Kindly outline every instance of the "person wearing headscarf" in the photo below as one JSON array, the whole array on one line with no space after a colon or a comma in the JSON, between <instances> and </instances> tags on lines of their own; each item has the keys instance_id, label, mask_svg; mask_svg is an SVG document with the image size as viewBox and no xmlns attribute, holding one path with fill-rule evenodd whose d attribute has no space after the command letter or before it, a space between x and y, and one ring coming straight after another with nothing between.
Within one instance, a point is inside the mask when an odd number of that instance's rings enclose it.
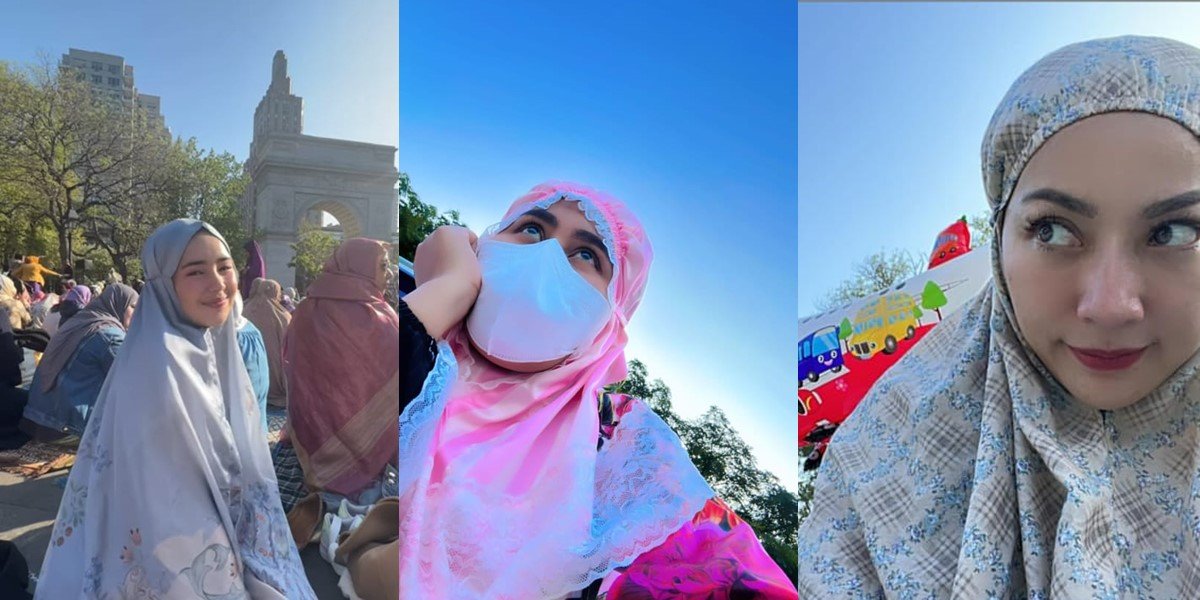
<instances>
[{"instance_id":1,"label":"person wearing headscarf","mask_svg":"<svg viewBox=\"0 0 1200 600\"><path fill-rule=\"evenodd\" d=\"M45 291L42 289L42 285L37 283L30 283L26 285L30 295L30 303L37 303L44 299L46 295Z\"/></svg>"},{"instance_id":2,"label":"person wearing headscarf","mask_svg":"<svg viewBox=\"0 0 1200 600\"><path fill-rule=\"evenodd\" d=\"M398 365L398 314L383 301L383 281L378 272L387 259L384 244L361 237L344 240L307 290L308 296L293 316L284 338L283 357L287 394L288 417L286 437L302 465L306 486L311 492L318 490L348 499L352 504L369 505L384 496L389 483L386 474L396 457L395 423L398 412L396 398Z\"/></svg>"},{"instance_id":3,"label":"person wearing headscarf","mask_svg":"<svg viewBox=\"0 0 1200 600\"><path fill-rule=\"evenodd\" d=\"M239 290L242 297L243 301L248 300L251 290L252 283L256 279L266 277L265 262L263 258L261 248L257 242L253 240L249 240L244 244L244 248L247 253L247 263L240 273L239 278Z\"/></svg>"},{"instance_id":4,"label":"person wearing headscarf","mask_svg":"<svg viewBox=\"0 0 1200 600\"><path fill-rule=\"evenodd\" d=\"M200 220L180 219L165 224L149 236L141 256L147 282L125 340L98 399L67 482L41 572L36 598L232 598L315 599L282 511L266 442L259 433L259 413L236 341L237 274L227 245L218 231Z\"/></svg>"},{"instance_id":5,"label":"person wearing headscarf","mask_svg":"<svg viewBox=\"0 0 1200 600\"><path fill-rule=\"evenodd\" d=\"M440 228L418 247L415 262L417 288L400 300L405 377L400 385L398 508L399 597L551 599L606 594L609 599L677 597L797 598L794 586L763 549L752 529L721 501L696 469L675 433L639 399L604 391L626 377L626 326L641 301L652 257L651 245L641 225L625 205L608 195L574 183L545 183L516 200L502 218L478 240L465 228Z\"/></svg>"},{"instance_id":6,"label":"person wearing headscarf","mask_svg":"<svg viewBox=\"0 0 1200 600\"><path fill-rule=\"evenodd\" d=\"M44 274L59 276L60 274L46 267L40 263L40 257L36 256L25 256L23 264L13 271L13 276L20 281L26 282L37 283L41 285L45 285Z\"/></svg>"},{"instance_id":7,"label":"person wearing headscarf","mask_svg":"<svg viewBox=\"0 0 1200 600\"><path fill-rule=\"evenodd\" d=\"M31 321L31 327L44 330L51 335L55 332L49 330L47 326L47 319L51 314L51 310L60 300L58 294L41 292L40 296L36 297L33 304L30 309Z\"/></svg>"},{"instance_id":8,"label":"person wearing headscarf","mask_svg":"<svg viewBox=\"0 0 1200 600\"><path fill-rule=\"evenodd\" d=\"M258 328L264 341L269 375L269 391L266 400L273 406L285 407L287 403L286 380L283 367L282 352L286 332L293 316L281 305L282 292L278 282L268 279L257 279L253 284L251 294L244 308L244 316Z\"/></svg>"},{"instance_id":9,"label":"person wearing headscarf","mask_svg":"<svg viewBox=\"0 0 1200 600\"><path fill-rule=\"evenodd\" d=\"M294 313L300 301L298 293L295 287L287 287L284 291L281 301L281 305L290 313Z\"/></svg>"},{"instance_id":10,"label":"person wearing headscarf","mask_svg":"<svg viewBox=\"0 0 1200 600\"><path fill-rule=\"evenodd\" d=\"M812 512L799 528L800 590L809 597L1063 598L1193 598L1200 593L1195 565L1200 557L1200 443L1200 252L1200 219L1195 210L1200 182L1200 50L1169 39L1128 36L1072 44L1045 56L1017 79L996 109L982 143L983 181L996 233L992 245L993 283L936 328L880 379L833 438L815 484Z\"/></svg>"},{"instance_id":11,"label":"person wearing headscarf","mask_svg":"<svg viewBox=\"0 0 1200 600\"><path fill-rule=\"evenodd\" d=\"M124 284L116 284L92 301L53 336L39 363L31 384L29 402L25 409L25 418L41 427L54 432L82 435L113 362L125 338L126 331L138 300L138 294Z\"/></svg>"},{"instance_id":12,"label":"person wearing headscarf","mask_svg":"<svg viewBox=\"0 0 1200 600\"><path fill-rule=\"evenodd\" d=\"M60 315L58 325L60 328L65 325L68 320L87 305L91 300L93 295L91 289L85 285L74 285L67 291L62 300L53 310Z\"/></svg>"},{"instance_id":13,"label":"person wearing headscarf","mask_svg":"<svg viewBox=\"0 0 1200 600\"><path fill-rule=\"evenodd\" d=\"M263 336L259 329L242 314L237 321L237 340L247 374L251 382L261 418L262 433L265 437L268 430L267 409L267 399L269 391L270 380L268 356ZM240 294L237 300L241 304Z\"/></svg>"},{"instance_id":14,"label":"person wearing headscarf","mask_svg":"<svg viewBox=\"0 0 1200 600\"><path fill-rule=\"evenodd\" d=\"M0 306L0 450L9 450L21 447L31 438L21 427L22 415L28 399L28 392L21 387L23 381L22 362L24 358L22 349L17 342L5 309Z\"/></svg>"},{"instance_id":15,"label":"person wearing headscarf","mask_svg":"<svg viewBox=\"0 0 1200 600\"><path fill-rule=\"evenodd\" d=\"M0 276L0 305L7 310L12 329L22 329L28 327L32 320L27 307L20 297L17 286L13 279L8 276Z\"/></svg>"}]
</instances>

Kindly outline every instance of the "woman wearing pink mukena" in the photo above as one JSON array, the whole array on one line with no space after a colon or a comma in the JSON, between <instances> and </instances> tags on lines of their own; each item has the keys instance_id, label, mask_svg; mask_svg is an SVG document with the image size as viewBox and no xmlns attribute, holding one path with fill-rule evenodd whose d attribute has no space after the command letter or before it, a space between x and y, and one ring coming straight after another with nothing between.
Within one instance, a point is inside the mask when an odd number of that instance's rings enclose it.
<instances>
[{"instance_id":1,"label":"woman wearing pink mukena","mask_svg":"<svg viewBox=\"0 0 1200 600\"><path fill-rule=\"evenodd\" d=\"M626 377L626 325L642 298L652 256L650 243L637 219L616 198L575 184L547 182L514 202L502 220L478 239L465 228L438 229L417 250L415 265L418 287L401 302L402 356L420 367L413 382L401 385L399 485L399 593L402 598L629 598L676 596L796 598L794 587L764 552L751 529L718 500L693 465L675 434L638 399L605 393L603 388Z\"/></svg>"}]
</instances>

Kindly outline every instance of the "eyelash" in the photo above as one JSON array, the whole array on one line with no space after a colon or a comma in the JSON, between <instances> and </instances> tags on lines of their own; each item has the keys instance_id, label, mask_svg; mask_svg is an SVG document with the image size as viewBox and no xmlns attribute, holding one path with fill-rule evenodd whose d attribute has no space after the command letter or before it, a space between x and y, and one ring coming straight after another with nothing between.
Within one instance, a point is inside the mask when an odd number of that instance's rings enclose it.
<instances>
[{"instance_id":1,"label":"eyelash","mask_svg":"<svg viewBox=\"0 0 1200 600\"><path fill-rule=\"evenodd\" d=\"M229 264L222 266L217 270L220 272L226 272L231 270L234 268ZM189 277L204 274L204 270L199 270L193 271L187 274Z\"/></svg>"},{"instance_id":2,"label":"eyelash","mask_svg":"<svg viewBox=\"0 0 1200 600\"><path fill-rule=\"evenodd\" d=\"M1046 225L1058 225L1068 229L1077 240L1081 237L1077 229L1069 221L1053 215L1033 216L1027 221L1023 228L1027 236L1036 242L1036 248L1042 251L1050 252L1061 251L1064 247L1047 244L1037 238L1037 233L1040 228ZM1155 244L1152 241L1157 232L1175 225L1182 225L1192 228L1197 234L1197 241L1176 248L1194 248L1200 241L1200 220L1184 218L1178 218L1158 223L1152 227L1148 236L1148 244L1153 247L1173 247Z\"/></svg>"},{"instance_id":3,"label":"eyelash","mask_svg":"<svg viewBox=\"0 0 1200 600\"><path fill-rule=\"evenodd\" d=\"M516 233L525 233L526 229L531 227L537 230L537 236L539 240L545 240L545 235L544 228L537 222L530 220L519 225L516 229ZM598 272L602 272L603 270L600 262L599 253L588 247L581 247L574 252L586 252L591 255L591 259L585 259L592 264L593 268Z\"/></svg>"}]
</instances>

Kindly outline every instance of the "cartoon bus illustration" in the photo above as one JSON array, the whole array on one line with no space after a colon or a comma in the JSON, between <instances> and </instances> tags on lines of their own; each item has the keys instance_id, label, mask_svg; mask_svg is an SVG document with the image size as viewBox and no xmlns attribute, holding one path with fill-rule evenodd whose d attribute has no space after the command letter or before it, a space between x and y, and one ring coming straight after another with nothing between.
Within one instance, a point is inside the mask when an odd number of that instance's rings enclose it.
<instances>
[{"instance_id":1,"label":"cartoon bus illustration","mask_svg":"<svg viewBox=\"0 0 1200 600\"><path fill-rule=\"evenodd\" d=\"M899 339L913 339L918 325L915 299L911 294L904 292L896 292L885 294L863 307L856 315L853 324L853 331L848 341L848 347L855 356L863 360L868 359L880 351L890 355L897 351Z\"/></svg>"},{"instance_id":2,"label":"cartoon bus illustration","mask_svg":"<svg viewBox=\"0 0 1200 600\"><path fill-rule=\"evenodd\" d=\"M823 373L831 371L836 373L841 370L844 364L840 343L837 334L837 328L832 326L820 329L802 339L799 344L799 362L798 373L799 383L802 387L805 379L815 384Z\"/></svg>"}]
</instances>

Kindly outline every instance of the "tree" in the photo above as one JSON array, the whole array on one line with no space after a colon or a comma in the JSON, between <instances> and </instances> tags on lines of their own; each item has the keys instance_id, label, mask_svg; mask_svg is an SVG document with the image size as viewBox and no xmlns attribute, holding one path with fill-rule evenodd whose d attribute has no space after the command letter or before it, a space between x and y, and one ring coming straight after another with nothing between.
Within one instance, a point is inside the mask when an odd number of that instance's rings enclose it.
<instances>
[{"instance_id":1,"label":"tree","mask_svg":"<svg viewBox=\"0 0 1200 600\"><path fill-rule=\"evenodd\" d=\"M922 293L920 306L928 310L935 310L939 320L943 319L939 309L946 305L948 301L943 291L934 281L930 280L926 284Z\"/></svg>"},{"instance_id":2,"label":"tree","mask_svg":"<svg viewBox=\"0 0 1200 600\"><path fill-rule=\"evenodd\" d=\"M172 176L175 183L167 200L167 217L200 219L214 226L227 239L237 264L245 264L246 257L243 245L256 234L245 227L240 203L242 196L249 182L249 178L234 155L227 152L220 153L200 148L194 138L185 141L177 141L172 148Z\"/></svg>"},{"instance_id":3,"label":"tree","mask_svg":"<svg viewBox=\"0 0 1200 600\"><path fill-rule=\"evenodd\" d=\"M401 173L398 187L399 203L398 232L398 247L400 255L412 261L417 245L437 228L446 225L464 225L457 210L440 213L436 207L422 202L412 186L409 177L406 173Z\"/></svg>"},{"instance_id":4,"label":"tree","mask_svg":"<svg viewBox=\"0 0 1200 600\"><path fill-rule=\"evenodd\" d=\"M690 420L677 416L672 409L669 389L659 378L649 382L647 368L639 360L631 360L626 380L610 386L608 390L641 398L676 432L702 476L726 503L753 527L766 551L794 582L797 574L797 497L780 484L775 476L759 469L749 447L719 408L712 407L699 418Z\"/></svg>"},{"instance_id":5,"label":"tree","mask_svg":"<svg viewBox=\"0 0 1200 600\"><path fill-rule=\"evenodd\" d=\"M853 276L841 283L822 300L817 303L818 309L824 311L839 307L852 301L893 286L918 274L925 269L925 263L908 251L898 250L881 250L855 265Z\"/></svg>"},{"instance_id":6,"label":"tree","mask_svg":"<svg viewBox=\"0 0 1200 600\"><path fill-rule=\"evenodd\" d=\"M971 233L971 249L982 248L986 248L991 242L994 232L991 220L991 212L984 212L970 217L968 221L968 226Z\"/></svg>"},{"instance_id":7,"label":"tree","mask_svg":"<svg viewBox=\"0 0 1200 600\"><path fill-rule=\"evenodd\" d=\"M921 324L920 319L921 319L924 313L923 313L919 304L914 304L913 313L914 317L917 321L919 327Z\"/></svg>"},{"instance_id":8,"label":"tree","mask_svg":"<svg viewBox=\"0 0 1200 600\"><path fill-rule=\"evenodd\" d=\"M298 241L292 247L294 254L293 259L287 265L297 270L297 280L303 284L296 287L302 292L310 279L320 272L324 264L333 254L339 244L335 237L321 230L319 226L307 222L302 224L298 233Z\"/></svg>"},{"instance_id":9,"label":"tree","mask_svg":"<svg viewBox=\"0 0 1200 600\"><path fill-rule=\"evenodd\" d=\"M847 316L840 322L838 330L838 339L842 342L843 346L842 351L844 355L848 350L848 340L853 334L853 327L851 322Z\"/></svg>"},{"instance_id":10,"label":"tree","mask_svg":"<svg viewBox=\"0 0 1200 600\"><path fill-rule=\"evenodd\" d=\"M70 261L77 230L87 230L95 218L105 210L120 212L119 205L150 195L161 182L159 167L168 142L162 132L151 125L140 111L93 95L90 87L70 69L58 69L47 63L22 73L5 68L0 74L0 177L3 183L22 187L28 201L23 207L32 223L50 225L57 237L60 262Z\"/></svg>"}]
</instances>

